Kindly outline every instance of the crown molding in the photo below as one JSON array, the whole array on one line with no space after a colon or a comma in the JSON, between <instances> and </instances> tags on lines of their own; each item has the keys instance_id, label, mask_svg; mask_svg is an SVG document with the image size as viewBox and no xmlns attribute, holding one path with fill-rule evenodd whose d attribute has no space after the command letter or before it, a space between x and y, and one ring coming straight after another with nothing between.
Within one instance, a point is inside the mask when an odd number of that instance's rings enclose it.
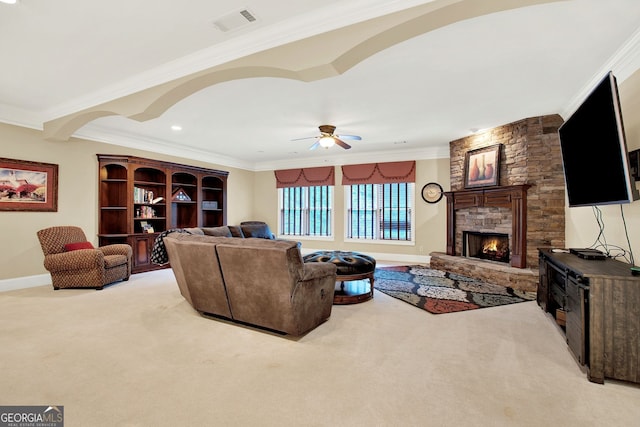
<instances>
[{"instance_id":1,"label":"crown molding","mask_svg":"<svg viewBox=\"0 0 640 427\"><path fill-rule=\"evenodd\" d=\"M569 117L581 104L593 89L609 71L612 71L616 78L618 84L622 83L640 68L640 27L610 58L601 68L599 72L592 76L590 80L584 85L581 91L577 93L561 112L561 116L565 119Z\"/></svg>"},{"instance_id":2,"label":"crown molding","mask_svg":"<svg viewBox=\"0 0 640 427\"><path fill-rule=\"evenodd\" d=\"M178 146L168 141L145 138L124 133L117 132L94 125L88 124L75 134L73 137L113 145L210 163L216 165L256 172L290 168L294 160L297 167L314 167L330 165L340 165L396 161L417 160L425 160L443 158L449 158L449 146L448 142L442 145L412 149L403 149L353 154L333 151L329 156L318 155L304 158L286 159L263 162L250 162L220 154L182 145Z\"/></svg>"},{"instance_id":3,"label":"crown molding","mask_svg":"<svg viewBox=\"0 0 640 427\"><path fill-rule=\"evenodd\" d=\"M386 162L416 160L429 160L450 157L448 141L445 145L412 149L405 149L391 150L353 154L347 153L321 157L296 158L295 163L296 167L315 167L331 165L342 165L366 163ZM253 172L266 171L291 168L292 159L269 162L259 162L254 165Z\"/></svg>"},{"instance_id":4,"label":"crown molding","mask_svg":"<svg viewBox=\"0 0 640 427\"><path fill-rule=\"evenodd\" d=\"M43 123L89 108L213 67L265 50L377 17L437 1L456 2L464 0L358 0L345 2L298 16L293 19L240 35L207 48L105 87L101 89L37 113L0 103L0 122L29 128L43 130Z\"/></svg>"},{"instance_id":5,"label":"crown molding","mask_svg":"<svg viewBox=\"0 0 640 427\"><path fill-rule=\"evenodd\" d=\"M98 142L161 154L205 162L222 166L248 170L253 170L253 163L242 160L229 157L225 155L208 151L202 150L184 145L178 146L170 141L146 138L125 133L116 132L110 129L108 130L95 125L88 124L84 126L81 130L75 133L72 137Z\"/></svg>"},{"instance_id":6,"label":"crown molding","mask_svg":"<svg viewBox=\"0 0 640 427\"><path fill-rule=\"evenodd\" d=\"M43 122L42 115L5 104L0 104L0 122L27 128L39 130L43 130Z\"/></svg>"},{"instance_id":7,"label":"crown molding","mask_svg":"<svg viewBox=\"0 0 640 427\"><path fill-rule=\"evenodd\" d=\"M623 82L633 74L640 68L640 28L633 34L629 39L614 55L604 68L604 69L613 71L618 81Z\"/></svg>"},{"instance_id":8,"label":"crown molding","mask_svg":"<svg viewBox=\"0 0 640 427\"><path fill-rule=\"evenodd\" d=\"M344 2L298 16L283 22L260 28L235 37L165 64L94 92L47 110L45 122L123 97L162 84L272 48L368 20L424 4L432 3L439 0L397 0L393 1L375 0L360 0ZM448 3L464 0L447 0Z\"/></svg>"}]
</instances>

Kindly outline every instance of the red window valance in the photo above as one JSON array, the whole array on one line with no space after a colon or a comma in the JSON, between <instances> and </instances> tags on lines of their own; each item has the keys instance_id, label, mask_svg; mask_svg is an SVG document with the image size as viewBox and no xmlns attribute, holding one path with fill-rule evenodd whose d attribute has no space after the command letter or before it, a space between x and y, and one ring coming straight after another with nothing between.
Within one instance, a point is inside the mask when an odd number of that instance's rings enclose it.
<instances>
[{"instance_id":1,"label":"red window valance","mask_svg":"<svg viewBox=\"0 0 640 427\"><path fill-rule=\"evenodd\" d=\"M415 177L416 161L405 161L403 162L392 162L349 165L342 166L342 185L399 183L397 182L415 182Z\"/></svg>"},{"instance_id":2,"label":"red window valance","mask_svg":"<svg viewBox=\"0 0 640 427\"><path fill-rule=\"evenodd\" d=\"M282 170L278 170L274 171L276 179L276 188L299 187L332 185L335 185L335 175L333 166L326 166L328 167L305 168Z\"/></svg>"}]
</instances>

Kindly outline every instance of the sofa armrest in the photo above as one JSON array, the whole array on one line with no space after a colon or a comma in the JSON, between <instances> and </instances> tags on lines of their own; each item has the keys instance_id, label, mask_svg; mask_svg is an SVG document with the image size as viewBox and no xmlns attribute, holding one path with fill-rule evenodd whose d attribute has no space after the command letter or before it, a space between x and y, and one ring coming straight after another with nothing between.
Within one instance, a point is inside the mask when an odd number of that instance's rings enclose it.
<instances>
[{"instance_id":1,"label":"sofa armrest","mask_svg":"<svg viewBox=\"0 0 640 427\"><path fill-rule=\"evenodd\" d=\"M304 265L303 277L296 284L292 291L291 300L293 307L293 313L296 320L295 323L297 329L296 334L300 335L314 328L329 318L332 310L336 281L336 265L329 263L313 263Z\"/></svg>"},{"instance_id":2,"label":"sofa armrest","mask_svg":"<svg viewBox=\"0 0 640 427\"><path fill-rule=\"evenodd\" d=\"M334 264L330 263L305 263L303 269L303 277L300 279L303 281L307 281L325 277L331 275L335 276L337 268Z\"/></svg>"},{"instance_id":3,"label":"sofa armrest","mask_svg":"<svg viewBox=\"0 0 640 427\"><path fill-rule=\"evenodd\" d=\"M126 255L129 259L132 255L132 247L127 244L112 244L108 245L102 246L98 248L105 255Z\"/></svg>"},{"instance_id":4,"label":"sofa armrest","mask_svg":"<svg viewBox=\"0 0 640 427\"><path fill-rule=\"evenodd\" d=\"M87 269L92 269L98 267L103 268L104 264L104 255L101 251L94 249L83 249L73 251L47 255L44 260L44 267L49 271L67 271Z\"/></svg>"}]
</instances>

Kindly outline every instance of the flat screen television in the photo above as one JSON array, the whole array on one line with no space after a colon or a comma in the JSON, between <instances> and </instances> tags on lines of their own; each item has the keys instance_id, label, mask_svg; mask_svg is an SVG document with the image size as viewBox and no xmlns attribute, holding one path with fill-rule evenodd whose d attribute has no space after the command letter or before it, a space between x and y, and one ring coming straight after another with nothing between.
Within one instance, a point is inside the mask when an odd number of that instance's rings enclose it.
<instances>
[{"instance_id":1,"label":"flat screen television","mask_svg":"<svg viewBox=\"0 0 640 427\"><path fill-rule=\"evenodd\" d=\"M570 207L629 203L640 198L631 174L616 79L610 71L596 86L577 109L563 124L559 129L559 135L568 201Z\"/></svg>"}]
</instances>

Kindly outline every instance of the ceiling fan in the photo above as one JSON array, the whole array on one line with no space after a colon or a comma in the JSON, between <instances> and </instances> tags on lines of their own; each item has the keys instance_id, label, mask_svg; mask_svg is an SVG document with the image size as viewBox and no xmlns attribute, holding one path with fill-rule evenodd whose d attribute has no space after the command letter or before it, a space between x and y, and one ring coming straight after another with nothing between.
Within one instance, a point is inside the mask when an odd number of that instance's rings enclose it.
<instances>
[{"instance_id":1,"label":"ceiling fan","mask_svg":"<svg viewBox=\"0 0 640 427\"><path fill-rule=\"evenodd\" d=\"M335 126L329 125L320 125L319 128L321 135L317 136L293 139L292 141L311 139L313 138L318 140L308 149L313 150L319 147L327 148L327 149L334 145L337 145L345 149L349 149L352 147L342 140L361 140L362 138L356 135L341 135L335 134Z\"/></svg>"}]
</instances>

